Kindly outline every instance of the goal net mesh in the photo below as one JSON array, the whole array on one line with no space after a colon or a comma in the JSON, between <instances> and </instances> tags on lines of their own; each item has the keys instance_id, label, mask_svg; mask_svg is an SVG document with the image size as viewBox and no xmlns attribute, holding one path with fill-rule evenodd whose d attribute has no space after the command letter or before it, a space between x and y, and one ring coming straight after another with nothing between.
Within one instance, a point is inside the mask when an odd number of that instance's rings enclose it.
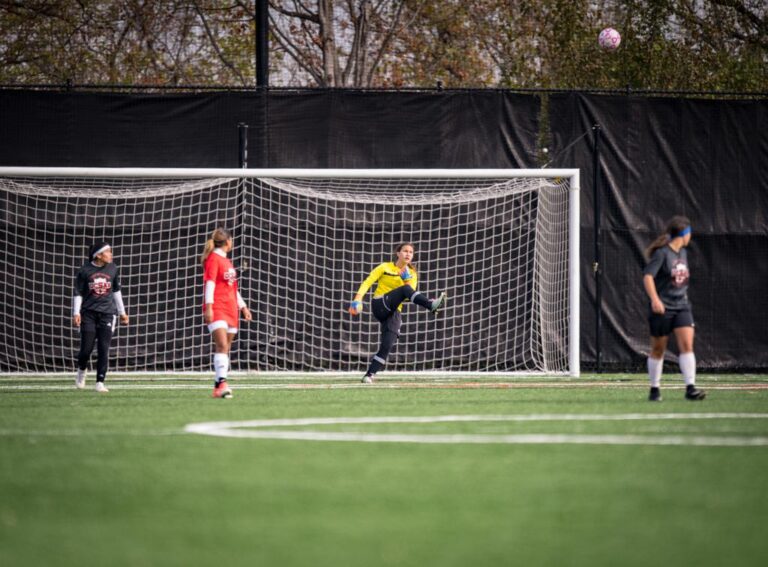
<instances>
[{"instance_id":1,"label":"goal net mesh","mask_svg":"<svg viewBox=\"0 0 768 567\"><path fill-rule=\"evenodd\" d=\"M111 242L131 323L116 330L110 356L111 371L144 372L209 371L211 366L211 340L202 321L203 284L200 257L205 240L216 226L226 226L234 235L233 263L237 269L240 289L255 318L242 323L230 357L234 371L363 371L378 347L380 328L370 311L371 292L365 297L363 316L352 317L345 310L361 282L377 264L391 260L399 242L414 243L420 291L431 297L447 291L448 307L436 315L406 303L400 339L388 358L387 371L568 372L569 285L568 181L543 178L200 178L192 179L124 178L0 177L0 333L0 372L73 372L80 338L70 319L74 278L94 240Z\"/></svg>"}]
</instances>

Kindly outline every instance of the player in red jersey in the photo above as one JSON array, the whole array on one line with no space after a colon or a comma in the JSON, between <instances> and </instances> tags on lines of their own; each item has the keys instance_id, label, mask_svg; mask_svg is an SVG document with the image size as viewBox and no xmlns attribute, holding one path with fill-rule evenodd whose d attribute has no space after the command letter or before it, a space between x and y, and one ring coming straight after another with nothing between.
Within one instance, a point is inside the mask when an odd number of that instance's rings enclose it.
<instances>
[{"instance_id":1,"label":"player in red jersey","mask_svg":"<svg viewBox=\"0 0 768 567\"><path fill-rule=\"evenodd\" d=\"M238 331L239 312L247 322L252 319L252 315L238 291L236 272L226 254L233 249L233 240L230 232L222 228L216 228L207 241L201 258L204 270L205 299L204 304L204 320L213 339L215 353L213 357L213 364L216 376L213 394L214 398L232 398L232 392L227 383L227 377L229 366L229 354L233 340Z\"/></svg>"}]
</instances>

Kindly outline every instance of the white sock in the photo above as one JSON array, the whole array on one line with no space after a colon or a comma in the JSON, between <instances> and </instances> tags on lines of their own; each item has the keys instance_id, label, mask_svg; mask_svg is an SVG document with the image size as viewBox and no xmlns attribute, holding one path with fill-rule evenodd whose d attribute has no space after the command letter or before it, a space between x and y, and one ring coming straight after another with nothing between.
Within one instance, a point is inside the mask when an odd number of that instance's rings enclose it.
<instances>
[{"instance_id":1,"label":"white sock","mask_svg":"<svg viewBox=\"0 0 768 567\"><path fill-rule=\"evenodd\" d=\"M229 358L228 354L220 353L216 353L213 357L213 364L215 372L216 378L218 380L226 379L227 377L229 366Z\"/></svg>"},{"instance_id":2,"label":"white sock","mask_svg":"<svg viewBox=\"0 0 768 567\"><path fill-rule=\"evenodd\" d=\"M651 387L657 388L660 387L660 383L662 374L664 359L655 359L648 356L647 363L649 379Z\"/></svg>"},{"instance_id":3,"label":"white sock","mask_svg":"<svg viewBox=\"0 0 768 567\"><path fill-rule=\"evenodd\" d=\"M696 360L693 352L679 354L679 365L686 385L691 385L695 384L696 372Z\"/></svg>"}]
</instances>

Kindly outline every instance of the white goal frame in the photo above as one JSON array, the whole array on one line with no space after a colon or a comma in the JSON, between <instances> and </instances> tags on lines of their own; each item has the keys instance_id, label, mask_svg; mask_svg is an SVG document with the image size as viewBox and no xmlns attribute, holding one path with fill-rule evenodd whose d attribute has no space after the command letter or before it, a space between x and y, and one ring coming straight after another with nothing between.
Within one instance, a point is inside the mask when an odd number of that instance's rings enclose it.
<instances>
[{"instance_id":1,"label":"white goal frame","mask_svg":"<svg viewBox=\"0 0 768 567\"><path fill-rule=\"evenodd\" d=\"M408 178L412 179L443 178L543 178L569 181L568 198L568 340L568 374L573 377L580 376L580 169L290 169L178 168L101 168L79 167L16 167L0 166L0 177L46 177L91 178L116 177L123 178L191 178L210 177L233 178L347 178Z\"/></svg>"}]
</instances>

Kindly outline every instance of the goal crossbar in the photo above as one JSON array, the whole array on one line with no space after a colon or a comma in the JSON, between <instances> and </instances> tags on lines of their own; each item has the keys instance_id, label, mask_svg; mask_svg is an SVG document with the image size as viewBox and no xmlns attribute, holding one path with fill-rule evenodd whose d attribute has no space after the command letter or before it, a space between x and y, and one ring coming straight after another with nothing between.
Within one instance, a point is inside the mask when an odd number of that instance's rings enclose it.
<instances>
[{"instance_id":1,"label":"goal crossbar","mask_svg":"<svg viewBox=\"0 0 768 567\"><path fill-rule=\"evenodd\" d=\"M391 178L499 178L518 177L531 178L564 178L572 180L572 188L578 189L579 181L579 169L437 169L299 169L277 168L252 169L244 168L111 168L89 167L28 167L0 166L0 176L37 177L41 176L60 177L103 177L170 178L225 177L236 178L264 177L285 178L379 178L385 176Z\"/></svg>"}]
</instances>

